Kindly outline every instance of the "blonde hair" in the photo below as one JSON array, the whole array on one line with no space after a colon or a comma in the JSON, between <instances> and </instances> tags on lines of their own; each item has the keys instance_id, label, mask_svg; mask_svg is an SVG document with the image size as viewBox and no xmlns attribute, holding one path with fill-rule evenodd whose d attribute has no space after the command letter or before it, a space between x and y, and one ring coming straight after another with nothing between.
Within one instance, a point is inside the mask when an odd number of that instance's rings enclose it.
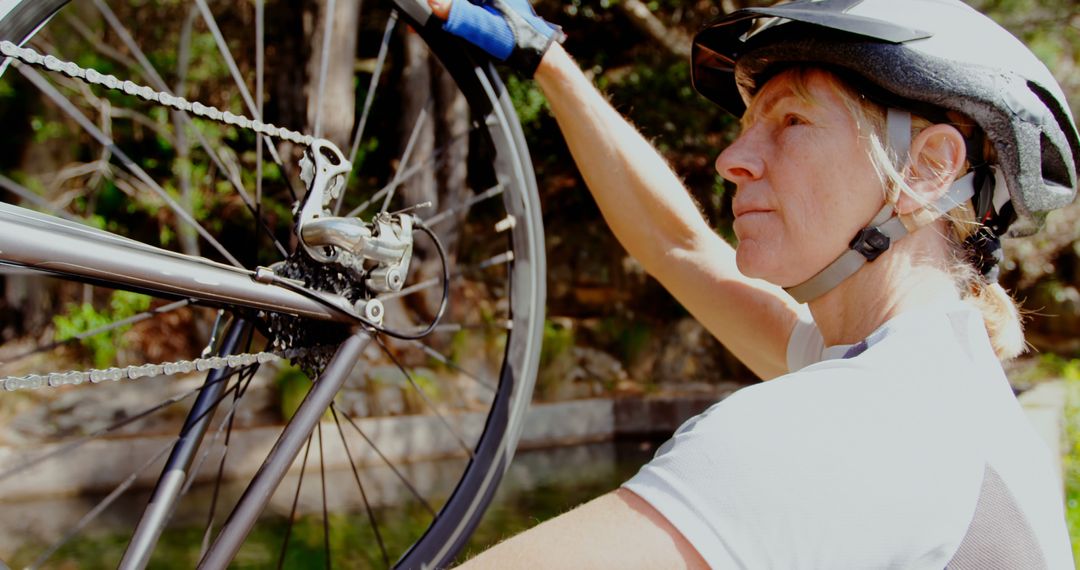
<instances>
[{"instance_id":1,"label":"blonde hair","mask_svg":"<svg viewBox=\"0 0 1080 570\"><path fill-rule=\"evenodd\" d=\"M1020 356L1026 349L1020 312L1011 296L997 282L989 282L970 262L965 241L975 233L981 225L977 220L970 200L944 214L946 233L952 261L947 269L952 276L962 299L980 311L993 348L999 360L1005 361ZM933 207L912 190L891 157L883 141L886 130L886 108L867 98L835 74L823 69L798 67L785 71L790 77L792 91L801 99L812 102L813 98L807 86L811 73L822 73L830 87L834 89L850 112L867 144L868 155L883 184L886 201L895 205L901 192L922 204L922 209L904 220L911 230L938 216ZM966 137L971 137L978 128L971 120L957 113L949 112L948 117L951 125L955 127ZM912 114L912 137L932 124L929 120ZM992 164L996 158L992 144L987 141L983 150L985 159ZM946 165L931 165L932 171L944 173ZM970 169L970 164L965 164L964 171Z\"/></svg>"}]
</instances>

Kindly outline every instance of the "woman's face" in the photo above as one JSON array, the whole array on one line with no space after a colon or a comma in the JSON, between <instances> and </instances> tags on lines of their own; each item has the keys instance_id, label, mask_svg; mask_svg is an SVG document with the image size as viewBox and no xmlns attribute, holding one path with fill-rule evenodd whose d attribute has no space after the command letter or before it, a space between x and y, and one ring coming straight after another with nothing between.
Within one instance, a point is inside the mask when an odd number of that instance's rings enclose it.
<instances>
[{"instance_id":1,"label":"woman's face","mask_svg":"<svg viewBox=\"0 0 1080 570\"><path fill-rule=\"evenodd\" d=\"M795 94L793 74L790 70L771 79L752 101L744 119L744 128L737 140L717 157L716 168L721 175L738 186L733 202L734 230L739 240L736 257L740 272L786 287L797 285L816 274L843 252L854 235L870 221L884 203L883 191L854 118L825 72L811 71L804 75L806 99Z\"/></svg>"}]
</instances>

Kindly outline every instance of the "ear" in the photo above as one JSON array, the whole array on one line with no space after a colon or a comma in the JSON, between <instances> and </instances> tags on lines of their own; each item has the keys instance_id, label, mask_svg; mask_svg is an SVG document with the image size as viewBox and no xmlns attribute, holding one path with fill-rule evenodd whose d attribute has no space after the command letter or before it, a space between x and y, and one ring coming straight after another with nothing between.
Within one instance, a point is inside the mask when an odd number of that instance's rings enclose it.
<instances>
[{"instance_id":1,"label":"ear","mask_svg":"<svg viewBox=\"0 0 1080 570\"><path fill-rule=\"evenodd\" d=\"M907 180L909 187L914 191L914 197L901 191L897 203L897 212L902 215L915 212L934 202L941 197L961 174L966 157L966 149L963 137L953 125L935 124L922 130L913 140L910 151L911 160L907 169Z\"/></svg>"}]
</instances>

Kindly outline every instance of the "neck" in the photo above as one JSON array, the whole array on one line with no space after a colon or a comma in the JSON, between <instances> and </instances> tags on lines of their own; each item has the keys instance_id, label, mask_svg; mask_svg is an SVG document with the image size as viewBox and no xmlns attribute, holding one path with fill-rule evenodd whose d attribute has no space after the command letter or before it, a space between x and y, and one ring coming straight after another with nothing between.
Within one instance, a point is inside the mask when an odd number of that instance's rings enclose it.
<instances>
[{"instance_id":1,"label":"neck","mask_svg":"<svg viewBox=\"0 0 1080 570\"><path fill-rule=\"evenodd\" d=\"M953 278L947 271L943 252L946 248L936 223L911 234L829 292L810 302L809 306L827 346L858 343L891 318L911 308L959 300L959 296Z\"/></svg>"}]
</instances>

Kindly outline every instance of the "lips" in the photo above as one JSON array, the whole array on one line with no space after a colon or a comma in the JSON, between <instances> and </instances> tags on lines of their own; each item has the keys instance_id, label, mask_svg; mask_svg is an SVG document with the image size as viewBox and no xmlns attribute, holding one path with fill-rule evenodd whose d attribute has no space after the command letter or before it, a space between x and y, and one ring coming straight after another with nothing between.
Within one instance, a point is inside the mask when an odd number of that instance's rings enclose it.
<instances>
[{"instance_id":1,"label":"lips","mask_svg":"<svg viewBox=\"0 0 1080 570\"><path fill-rule=\"evenodd\" d=\"M771 212L773 209L763 204L746 203L736 202L733 203L733 215L737 218L747 214L759 212Z\"/></svg>"}]
</instances>

